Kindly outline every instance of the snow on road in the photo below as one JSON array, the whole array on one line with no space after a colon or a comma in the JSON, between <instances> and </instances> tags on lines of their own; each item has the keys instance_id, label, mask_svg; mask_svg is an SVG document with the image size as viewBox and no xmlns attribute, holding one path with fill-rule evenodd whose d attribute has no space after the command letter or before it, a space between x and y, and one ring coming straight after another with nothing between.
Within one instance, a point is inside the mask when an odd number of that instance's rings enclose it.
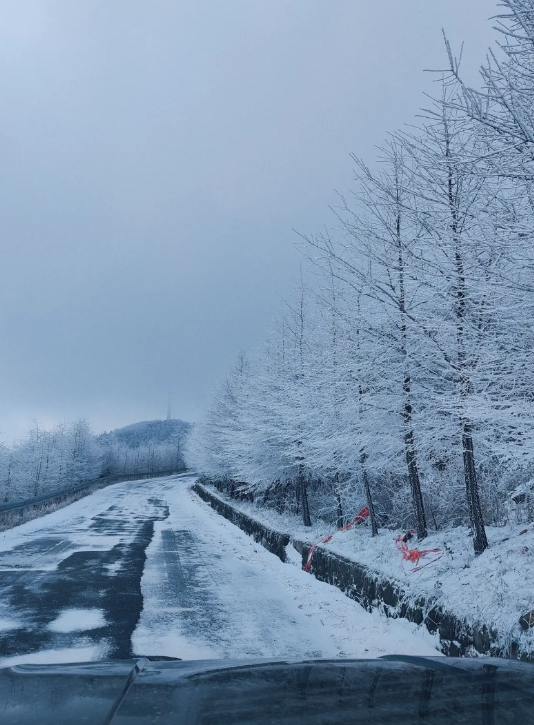
<instances>
[{"instance_id":1,"label":"snow on road","mask_svg":"<svg viewBox=\"0 0 534 725\"><path fill-rule=\"evenodd\" d=\"M159 494L169 506L170 516L156 524L141 584L144 604L139 624L133 636L134 650L139 653L178 656L184 659L204 657L217 658L235 657L376 657L384 654L403 653L436 656L436 641L413 625L369 613L332 586L320 582L300 569L300 556L293 550L295 566L284 564L232 524L218 515L189 489L192 479L185 478L177 485L168 486L166 491Z\"/></svg>"},{"instance_id":2,"label":"snow on road","mask_svg":"<svg viewBox=\"0 0 534 725\"><path fill-rule=\"evenodd\" d=\"M22 662L84 661L108 657L163 655L183 658L370 657L396 653L436 655L436 641L414 625L369 613L333 587L319 582L301 570L298 555L288 547L296 565L284 564L211 509L190 490L193 477L183 476L113 485L56 512L0 534L0 666Z\"/></svg>"}]
</instances>

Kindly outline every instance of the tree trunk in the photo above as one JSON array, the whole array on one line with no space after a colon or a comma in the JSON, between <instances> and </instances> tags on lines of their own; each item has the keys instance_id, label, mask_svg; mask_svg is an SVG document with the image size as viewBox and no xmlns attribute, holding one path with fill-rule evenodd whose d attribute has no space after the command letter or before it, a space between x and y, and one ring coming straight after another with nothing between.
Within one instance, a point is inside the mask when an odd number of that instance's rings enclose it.
<instances>
[{"instance_id":1,"label":"tree trunk","mask_svg":"<svg viewBox=\"0 0 534 725\"><path fill-rule=\"evenodd\" d=\"M263 497L262 506L266 506L268 502L271 490L272 484L265 489Z\"/></svg>"},{"instance_id":2,"label":"tree trunk","mask_svg":"<svg viewBox=\"0 0 534 725\"><path fill-rule=\"evenodd\" d=\"M367 470L365 464L366 454L362 452L360 460L362 467L362 473L367 506L369 510L369 517L371 525L371 531L374 538L378 533L378 529L373 500Z\"/></svg>"},{"instance_id":3,"label":"tree trunk","mask_svg":"<svg viewBox=\"0 0 534 725\"><path fill-rule=\"evenodd\" d=\"M455 314L456 318L457 355L460 378L460 393L462 409L462 416L461 425L464 473L466 488L466 495L470 520L473 531L475 556L481 554L488 546L479 495L474 454L474 448L472 434L472 428L467 415L465 415L466 405L472 392L472 383L465 346L467 290L464 263L460 237L458 231L458 217L455 200L455 187L452 167L449 167L448 184L449 203L452 217L451 229L455 245L455 269L457 277L456 302ZM449 142L447 138L447 158L450 154Z\"/></svg>"},{"instance_id":4,"label":"tree trunk","mask_svg":"<svg viewBox=\"0 0 534 725\"><path fill-rule=\"evenodd\" d=\"M37 497L39 492L40 479L41 475L42 459L41 457L39 460L39 465L36 473L36 477L34 483L33 493L34 497Z\"/></svg>"},{"instance_id":5,"label":"tree trunk","mask_svg":"<svg viewBox=\"0 0 534 725\"><path fill-rule=\"evenodd\" d=\"M401 214L398 210L396 227L398 260L398 278L399 290L398 305L401 321L401 355L404 361L404 372L403 383L404 403L403 416L405 433L404 437L405 449L405 455L412 498L416 520L416 531L419 539L424 539L428 533L416 454L415 439L412 424L411 381L408 365L408 338L404 270L404 260L401 227Z\"/></svg>"},{"instance_id":6,"label":"tree trunk","mask_svg":"<svg viewBox=\"0 0 534 725\"><path fill-rule=\"evenodd\" d=\"M278 513L284 513L284 508L283 493L284 485L281 481L275 484L274 491L275 507Z\"/></svg>"},{"instance_id":7,"label":"tree trunk","mask_svg":"<svg viewBox=\"0 0 534 725\"><path fill-rule=\"evenodd\" d=\"M298 483L300 491L300 498L302 509L303 524L308 527L311 526L311 519L310 515L308 498L307 489L307 483L301 466L299 466L298 479Z\"/></svg>"},{"instance_id":8,"label":"tree trunk","mask_svg":"<svg viewBox=\"0 0 534 725\"><path fill-rule=\"evenodd\" d=\"M339 474L340 473L336 472L334 480L334 489L337 507L337 524L339 530L344 526L344 519L343 512L341 495L339 489Z\"/></svg>"},{"instance_id":9,"label":"tree trunk","mask_svg":"<svg viewBox=\"0 0 534 725\"><path fill-rule=\"evenodd\" d=\"M8 473L4 496L4 502L8 502L10 498L11 494L11 478L12 460L10 455L8 469Z\"/></svg>"},{"instance_id":10,"label":"tree trunk","mask_svg":"<svg viewBox=\"0 0 534 725\"><path fill-rule=\"evenodd\" d=\"M412 499L414 506L416 521L416 528L418 539L424 539L428 534L426 519L416 455L415 451L413 431L409 428L405 435L405 453ZM411 421L411 407L408 402L405 406L405 420Z\"/></svg>"},{"instance_id":11,"label":"tree trunk","mask_svg":"<svg viewBox=\"0 0 534 725\"><path fill-rule=\"evenodd\" d=\"M473 533L473 540L475 555L479 555L489 546L485 529L479 495L474 455L474 446L470 426L464 422L463 427L462 437L464 468L466 491L469 515Z\"/></svg>"}]
</instances>

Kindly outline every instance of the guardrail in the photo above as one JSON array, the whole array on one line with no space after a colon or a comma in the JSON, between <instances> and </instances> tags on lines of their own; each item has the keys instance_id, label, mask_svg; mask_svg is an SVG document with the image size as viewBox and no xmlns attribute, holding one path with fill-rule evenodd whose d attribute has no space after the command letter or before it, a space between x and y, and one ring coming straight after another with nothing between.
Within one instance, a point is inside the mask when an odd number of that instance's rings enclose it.
<instances>
[{"instance_id":1,"label":"guardrail","mask_svg":"<svg viewBox=\"0 0 534 725\"><path fill-rule=\"evenodd\" d=\"M15 501L0 505L0 531L6 530L26 521L44 514L51 508L64 506L97 490L112 484L127 481L141 480L167 476L182 473L187 469L183 468L178 470L150 473L146 472L134 474L127 474L112 476L105 476L78 484L80 485L56 490L50 493L28 499Z\"/></svg>"}]
</instances>

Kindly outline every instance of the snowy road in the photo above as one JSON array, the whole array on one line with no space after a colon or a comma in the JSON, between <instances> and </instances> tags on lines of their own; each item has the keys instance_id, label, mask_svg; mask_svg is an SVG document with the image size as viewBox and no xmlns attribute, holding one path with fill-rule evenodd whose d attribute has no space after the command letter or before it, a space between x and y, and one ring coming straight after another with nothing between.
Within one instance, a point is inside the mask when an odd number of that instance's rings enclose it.
<instances>
[{"instance_id":1,"label":"snowy road","mask_svg":"<svg viewBox=\"0 0 534 725\"><path fill-rule=\"evenodd\" d=\"M386 619L367 612L332 587L319 582L290 563L285 565L220 516L188 489L194 479L182 476L113 485L54 513L0 534L0 665L28 662L82 661L138 655L167 655L185 659L232 657L373 657L388 653L436 655L435 642L408 623Z\"/></svg>"}]
</instances>

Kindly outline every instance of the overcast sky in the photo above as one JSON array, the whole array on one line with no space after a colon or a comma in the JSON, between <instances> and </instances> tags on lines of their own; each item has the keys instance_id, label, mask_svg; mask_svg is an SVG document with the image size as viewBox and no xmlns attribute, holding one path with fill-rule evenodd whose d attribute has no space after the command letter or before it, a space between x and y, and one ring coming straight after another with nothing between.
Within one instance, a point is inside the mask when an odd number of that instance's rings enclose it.
<instances>
[{"instance_id":1,"label":"overcast sky","mask_svg":"<svg viewBox=\"0 0 534 725\"><path fill-rule=\"evenodd\" d=\"M489 17L496 11L492 0L101 0L0 0L0 227L1 231L0 340L0 427L8 440L23 434L33 417L44 424L85 416L97 432L139 420L165 417L168 389L173 388L173 415L194 421L205 403L208 392L242 350L255 347L299 269L295 230L314 233L330 223L335 192L350 189L352 173L351 151L370 160L387 133L412 120L432 79L423 70L445 66L440 29L445 26L454 44L466 40L464 71L472 79L494 35Z\"/></svg>"}]
</instances>

